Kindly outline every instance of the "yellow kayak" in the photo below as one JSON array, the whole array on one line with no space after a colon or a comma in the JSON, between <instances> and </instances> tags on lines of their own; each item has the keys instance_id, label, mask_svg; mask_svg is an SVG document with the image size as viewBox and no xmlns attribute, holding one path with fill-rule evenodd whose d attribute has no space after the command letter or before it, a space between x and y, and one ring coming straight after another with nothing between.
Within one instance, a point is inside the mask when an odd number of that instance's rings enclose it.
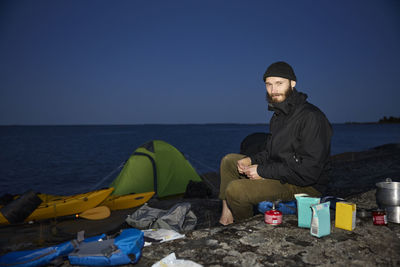
<instances>
[{"instance_id":1,"label":"yellow kayak","mask_svg":"<svg viewBox=\"0 0 400 267\"><path fill-rule=\"evenodd\" d=\"M112 192L115 189L111 187L111 188L93 191L86 193L69 196L55 196L43 194L39 194L39 197L44 201L24 220L27 221L40 220L76 214L95 207L105 200ZM0 224L7 224L9 223L2 214L0 217Z\"/></svg>"},{"instance_id":2,"label":"yellow kayak","mask_svg":"<svg viewBox=\"0 0 400 267\"><path fill-rule=\"evenodd\" d=\"M146 192L144 193L131 194L116 196L118 195L109 195L103 202L98 205L101 206L106 206L110 208L110 210L118 210L127 209L139 206L147 202L155 193L153 192ZM66 198L66 196L53 195L45 194L38 194L39 198L40 197L44 203L45 202L53 201L60 198Z\"/></svg>"},{"instance_id":3,"label":"yellow kayak","mask_svg":"<svg viewBox=\"0 0 400 267\"><path fill-rule=\"evenodd\" d=\"M7 219L3 216L3 215L0 211L0 224L8 224L9 223Z\"/></svg>"},{"instance_id":4,"label":"yellow kayak","mask_svg":"<svg viewBox=\"0 0 400 267\"><path fill-rule=\"evenodd\" d=\"M130 194L118 196L116 195L111 195L106 198L100 205L102 205L106 206L110 208L110 210L118 210L127 209L139 206L145 203L153 196L155 192L148 192L144 193Z\"/></svg>"}]
</instances>

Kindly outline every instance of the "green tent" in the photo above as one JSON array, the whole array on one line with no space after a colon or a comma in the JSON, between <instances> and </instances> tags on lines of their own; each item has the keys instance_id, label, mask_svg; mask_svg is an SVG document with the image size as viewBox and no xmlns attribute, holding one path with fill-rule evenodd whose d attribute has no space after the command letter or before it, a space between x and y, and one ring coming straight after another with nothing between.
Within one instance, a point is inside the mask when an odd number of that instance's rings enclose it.
<instances>
[{"instance_id":1,"label":"green tent","mask_svg":"<svg viewBox=\"0 0 400 267\"><path fill-rule=\"evenodd\" d=\"M154 191L158 197L162 197L184 193L190 180L195 181L201 181L200 177L181 152L171 145L161 140L153 140L137 148L127 161L117 178L112 182L110 186L115 188L113 195L122 195L134 193L140 193Z\"/></svg>"}]
</instances>

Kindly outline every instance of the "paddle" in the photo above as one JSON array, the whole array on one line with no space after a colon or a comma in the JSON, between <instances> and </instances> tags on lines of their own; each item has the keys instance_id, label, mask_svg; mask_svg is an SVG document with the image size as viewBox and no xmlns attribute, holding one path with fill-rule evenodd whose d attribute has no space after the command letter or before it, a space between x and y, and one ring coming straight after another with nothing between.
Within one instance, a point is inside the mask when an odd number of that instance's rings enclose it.
<instances>
[{"instance_id":1,"label":"paddle","mask_svg":"<svg viewBox=\"0 0 400 267\"><path fill-rule=\"evenodd\" d=\"M75 215L76 218L82 218L90 220L99 220L107 218L110 216L110 209L106 206L97 206L99 207L92 208Z\"/></svg>"}]
</instances>

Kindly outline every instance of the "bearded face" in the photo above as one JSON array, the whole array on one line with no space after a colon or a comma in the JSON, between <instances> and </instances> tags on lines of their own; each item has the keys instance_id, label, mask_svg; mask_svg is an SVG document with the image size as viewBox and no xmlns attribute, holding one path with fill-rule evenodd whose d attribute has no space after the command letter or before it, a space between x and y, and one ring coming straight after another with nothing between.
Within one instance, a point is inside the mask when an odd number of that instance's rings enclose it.
<instances>
[{"instance_id":1,"label":"bearded face","mask_svg":"<svg viewBox=\"0 0 400 267\"><path fill-rule=\"evenodd\" d=\"M293 89L289 84L289 87L282 93L274 93L271 95L270 95L267 90L266 95L267 101L270 103L279 103L284 101L293 93Z\"/></svg>"},{"instance_id":2,"label":"bearded face","mask_svg":"<svg viewBox=\"0 0 400 267\"><path fill-rule=\"evenodd\" d=\"M292 94L293 90L292 83L294 82L287 79L278 77L268 77L266 80L267 97L267 101L270 103L280 103L284 101Z\"/></svg>"}]
</instances>

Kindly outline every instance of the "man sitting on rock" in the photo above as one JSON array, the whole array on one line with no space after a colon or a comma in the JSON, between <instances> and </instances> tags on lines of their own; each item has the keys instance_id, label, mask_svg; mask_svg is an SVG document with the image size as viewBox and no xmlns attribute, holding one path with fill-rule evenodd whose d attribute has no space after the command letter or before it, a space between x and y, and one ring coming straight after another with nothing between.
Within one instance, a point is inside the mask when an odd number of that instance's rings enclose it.
<instances>
[{"instance_id":1,"label":"man sitting on rock","mask_svg":"<svg viewBox=\"0 0 400 267\"><path fill-rule=\"evenodd\" d=\"M223 205L220 223L226 225L253 216L253 206L262 201L273 201L277 200L288 201L294 199L294 194L301 193L306 193L311 196L318 197L323 193L329 181L327 173L330 150L330 144L332 133L331 125L323 113L315 106L306 101L307 95L297 91L295 87L297 79L291 66L284 62L276 62L268 67L263 77L266 86L268 106L274 113L270 121L270 134L267 139L265 150L250 156L239 154L228 154L222 159L220 167L221 182L219 195Z\"/></svg>"}]
</instances>

